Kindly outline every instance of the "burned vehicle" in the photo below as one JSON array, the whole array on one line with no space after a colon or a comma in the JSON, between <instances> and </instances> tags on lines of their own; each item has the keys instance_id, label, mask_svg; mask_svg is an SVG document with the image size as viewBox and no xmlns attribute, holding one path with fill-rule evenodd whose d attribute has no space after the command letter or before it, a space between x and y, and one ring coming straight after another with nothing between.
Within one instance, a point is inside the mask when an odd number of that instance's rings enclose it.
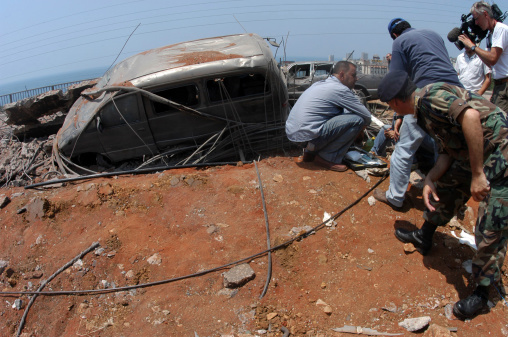
<instances>
[{"instance_id":1,"label":"burned vehicle","mask_svg":"<svg viewBox=\"0 0 508 337\"><path fill-rule=\"evenodd\" d=\"M77 161L98 156L110 163L114 163L137 158L148 160L162 159L165 163L185 164L212 162L228 158L236 161L281 147L281 142L285 141L284 124L289 112L287 88L282 74L266 41L255 34L242 34L202 39L175 44L142 52L119 63L108 71L98 82L96 86L85 91L71 108L62 127L57 134L54 151L66 159Z\"/></svg>"},{"instance_id":2,"label":"burned vehicle","mask_svg":"<svg viewBox=\"0 0 508 337\"><path fill-rule=\"evenodd\" d=\"M293 105L303 92L315 82L326 79L332 72L333 67L335 63L330 61L326 62L314 61L308 62L298 62L287 65L285 72L286 80L288 88L289 100L290 104ZM367 100L374 100L378 98L377 93L377 88L383 77L379 75L359 74L354 90L355 92L365 104Z\"/></svg>"}]
</instances>

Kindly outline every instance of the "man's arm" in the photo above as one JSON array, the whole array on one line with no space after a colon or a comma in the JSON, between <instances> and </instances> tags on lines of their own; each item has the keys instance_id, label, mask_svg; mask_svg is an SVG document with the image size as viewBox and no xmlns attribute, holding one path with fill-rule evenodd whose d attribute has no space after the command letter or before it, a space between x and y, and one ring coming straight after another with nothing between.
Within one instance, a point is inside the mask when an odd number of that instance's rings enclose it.
<instances>
[{"instance_id":1,"label":"man's arm","mask_svg":"<svg viewBox=\"0 0 508 337\"><path fill-rule=\"evenodd\" d=\"M483 83L482 86L478 92L479 95L483 95L488 88L489 88L491 81L491 73L487 73L489 74L485 74L485 78Z\"/></svg>"},{"instance_id":2,"label":"man's arm","mask_svg":"<svg viewBox=\"0 0 508 337\"><path fill-rule=\"evenodd\" d=\"M500 57L503 52L503 49L496 47L492 47L490 51L484 50L479 47L475 47L475 52L478 56L487 66L491 67L495 65L498 61ZM465 34L459 36L459 40L464 43L464 45L470 48L475 45Z\"/></svg>"},{"instance_id":3,"label":"man's arm","mask_svg":"<svg viewBox=\"0 0 508 337\"><path fill-rule=\"evenodd\" d=\"M472 175L471 186L471 193L475 201L482 201L490 191L490 187L483 170L483 132L480 120L480 114L476 109L469 108L459 114L457 120L461 125L468 148Z\"/></svg>"}]
</instances>

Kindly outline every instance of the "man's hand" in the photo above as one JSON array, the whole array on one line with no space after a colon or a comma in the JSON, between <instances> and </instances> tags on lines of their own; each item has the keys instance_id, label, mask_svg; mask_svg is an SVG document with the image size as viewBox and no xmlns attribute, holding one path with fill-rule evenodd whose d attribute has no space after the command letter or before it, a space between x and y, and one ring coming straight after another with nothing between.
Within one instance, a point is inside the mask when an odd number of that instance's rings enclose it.
<instances>
[{"instance_id":1,"label":"man's hand","mask_svg":"<svg viewBox=\"0 0 508 337\"><path fill-rule=\"evenodd\" d=\"M402 125L403 119L400 118L396 120L394 126L395 135L396 135L395 141L398 141L400 137L400 129Z\"/></svg>"},{"instance_id":2,"label":"man's hand","mask_svg":"<svg viewBox=\"0 0 508 337\"><path fill-rule=\"evenodd\" d=\"M488 194L490 191L490 184L486 177L484 173L481 173L483 174L477 176L473 176L473 177L471 181L471 193L474 200L478 202L483 200Z\"/></svg>"},{"instance_id":3,"label":"man's hand","mask_svg":"<svg viewBox=\"0 0 508 337\"><path fill-rule=\"evenodd\" d=\"M475 45L465 34L463 34L458 37L458 38L466 47L470 49L471 47Z\"/></svg>"},{"instance_id":4,"label":"man's hand","mask_svg":"<svg viewBox=\"0 0 508 337\"><path fill-rule=\"evenodd\" d=\"M394 130L391 129L393 128L390 128L384 131L384 133L385 137L389 139L393 139L394 141L398 141L398 136Z\"/></svg>"},{"instance_id":5,"label":"man's hand","mask_svg":"<svg viewBox=\"0 0 508 337\"><path fill-rule=\"evenodd\" d=\"M432 212L435 211L435 207L431 205L430 201L430 197L432 194L432 198L436 201L439 201L439 198L437 194L437 190L436 189L433 181L427 176L424 182L423 194L423 198L425 206Z\"/></svg>"}]
</instances>

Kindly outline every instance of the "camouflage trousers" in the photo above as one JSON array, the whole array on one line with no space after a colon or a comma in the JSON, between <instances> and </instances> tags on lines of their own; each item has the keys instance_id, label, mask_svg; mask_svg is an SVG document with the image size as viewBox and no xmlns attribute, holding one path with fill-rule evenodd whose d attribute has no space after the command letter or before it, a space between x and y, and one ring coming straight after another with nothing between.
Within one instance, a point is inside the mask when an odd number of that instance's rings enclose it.
<instances>
[{"instance_id":1,"label":"camouflage trousers","mask_svg":"<svg viewBox=\"0 0 508 337\"><path fill-rule=\"evenodd\" d=\"M508 178L490 179L491 192L479 205L475 234L476 245L478 249L473 260L473 278L477 285L487 286L499 282L507 248L508 238ZM424 213L424 219L438 226L445 226L471 196L470 189L471 173L468 167L464 167L456 160L436 184L437 194L440 198L439 202L431 202L437 209L431 213L428 209Z\"/></svg>"},{"instance_id":2,"label":"camouflage trousers","mask_svg":"<svg viewBox=\"0 0 508 337\"><path fill-rule=\"evenodd\" d=\"M493 89L493 92L491 98L491 102L498 106L498 107L506 112L508 112L508 82L503 82L503 83L495 85Z\"/></svg>"}]
</instances>

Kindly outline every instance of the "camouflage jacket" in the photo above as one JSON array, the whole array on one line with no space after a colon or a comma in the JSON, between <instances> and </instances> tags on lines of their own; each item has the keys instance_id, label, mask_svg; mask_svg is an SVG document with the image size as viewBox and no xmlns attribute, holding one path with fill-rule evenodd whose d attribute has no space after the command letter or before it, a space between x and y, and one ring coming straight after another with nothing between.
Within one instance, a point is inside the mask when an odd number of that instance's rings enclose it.
<instances>
[{"instance_id":1,"label":"camouflage jacket","mask_svg":"<svg viewBox=\"0 0 508 337\"><path fill-rule=\"evenodd\" d=\"M440 153L446 153L456 160L460 161L462 167L470 170L469 155L467 144L461 126L457 121L457 117L466 109L471 108L479 110L483 133L483 140L477 140L483 142L484 156L484 171L489 180L506 178L508 174L506 169L508 161L508 120L505 112L481 96L461 88L440 82L428 85L415 91L415 112L419 125L435 139L439 147Z\"/></svg>"}]
</instances>

